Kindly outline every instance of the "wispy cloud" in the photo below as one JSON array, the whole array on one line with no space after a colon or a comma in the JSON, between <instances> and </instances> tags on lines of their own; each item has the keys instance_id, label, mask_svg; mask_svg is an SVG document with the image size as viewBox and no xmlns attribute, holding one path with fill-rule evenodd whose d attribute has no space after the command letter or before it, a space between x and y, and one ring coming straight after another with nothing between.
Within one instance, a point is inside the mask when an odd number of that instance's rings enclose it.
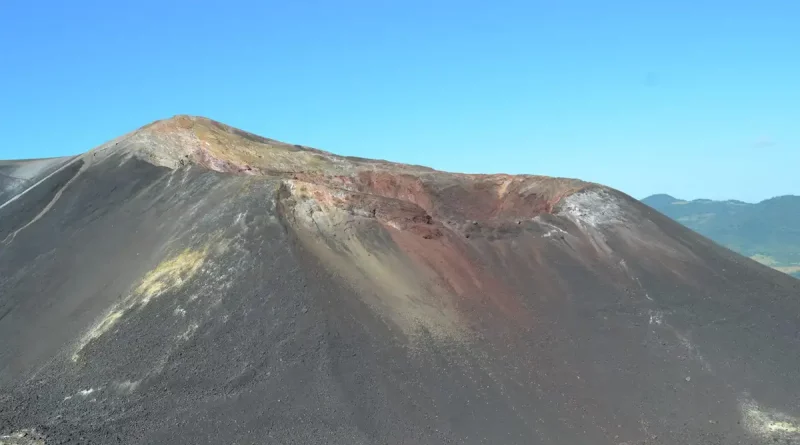
<instances>
[{"instance_id":1,"label":"wispy cloud","mask_svg":"<svg viewBox=\"0 0 800 445\"><path fill-rule=\"evenodd\" d=\"M752 143L752 147L755 148L766 148L775 146L777 143L774 139L770 137L762 136Z\"/></svg>"}]
</instances>

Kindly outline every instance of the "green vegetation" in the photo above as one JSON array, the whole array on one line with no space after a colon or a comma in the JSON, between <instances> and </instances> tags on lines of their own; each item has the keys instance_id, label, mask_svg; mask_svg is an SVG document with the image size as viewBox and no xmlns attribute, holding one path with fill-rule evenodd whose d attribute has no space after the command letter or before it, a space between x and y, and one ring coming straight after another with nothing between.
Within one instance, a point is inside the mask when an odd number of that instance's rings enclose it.
<instances>
[{"instance_id":1,"label":"green vegetation","mask_svg":"<svg viewBox=\"0 0 800 445\"><path fill-rule=\"evenodd\" d=\"M734 200L724 201L704 200L685 201L661 194L645 198L643 202L697 232L733 250L771 267L800 278L800 196L783 196L770 199L754 204Z\"/></svg>"}]
</instances>

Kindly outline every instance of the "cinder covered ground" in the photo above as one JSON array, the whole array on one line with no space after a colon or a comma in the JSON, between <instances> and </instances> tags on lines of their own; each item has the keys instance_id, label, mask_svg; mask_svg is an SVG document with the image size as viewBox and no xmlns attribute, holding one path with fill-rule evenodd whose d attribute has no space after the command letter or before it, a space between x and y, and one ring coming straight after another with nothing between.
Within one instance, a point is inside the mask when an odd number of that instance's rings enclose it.
<instances>
[{"instance_id":1,"label":"cinder covered ground","mask_svg":"<svg viewBox=\"0 0 800 445\"><path fill-rule=\"evenodd\" d=\"M144 127L75 158L0 163L0 423L0 443L477 444L800 444L800 282L720 247L618 191L581 181L530 176L452 174L420 167L346 157L258 137L203 118L180 116Z\"/></svg>"}]
</instances>

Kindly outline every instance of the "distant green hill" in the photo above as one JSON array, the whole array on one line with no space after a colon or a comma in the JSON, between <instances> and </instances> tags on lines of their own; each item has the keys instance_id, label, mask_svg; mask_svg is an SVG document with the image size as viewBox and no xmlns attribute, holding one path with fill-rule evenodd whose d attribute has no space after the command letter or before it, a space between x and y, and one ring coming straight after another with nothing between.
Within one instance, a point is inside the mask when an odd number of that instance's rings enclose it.
<instances>
[{"instance_id":1,"label":"distant green hill","mask_svg":"<svg viewBox=\"0 0 800 445\"><path fill-rule=\"evenodd\" d=\"M665 194L657 194L641 200L646 204L720 244L772 267L800 278L800 196L783 196L770 199L754 204L734 200L724 201L704 200L684 201Z\"/></svg>"}]
</instances>

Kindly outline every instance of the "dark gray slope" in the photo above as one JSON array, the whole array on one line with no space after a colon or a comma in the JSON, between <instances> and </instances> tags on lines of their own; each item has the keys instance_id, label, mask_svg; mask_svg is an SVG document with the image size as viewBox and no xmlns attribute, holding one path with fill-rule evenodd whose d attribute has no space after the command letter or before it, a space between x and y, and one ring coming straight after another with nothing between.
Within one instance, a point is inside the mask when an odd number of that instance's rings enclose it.
<instances>
[{"instance_id":1,"label":"dark gray slope","mask_svg":"<svg viewBox=\"0 0 800 445\"><path fill-rule=\"evenodd\" d=\"M798 395L800 290L794 280L717 247L643 205L631 204L681 249L693 250L706 268L686 275L698 285L690 287L659 271L681 265L652 266L653 257L638 256L623 232L610 232L608 240L640 285L621 292L600 263L593 267L572 249L581 247L579 226L551 215L551 222L573 235L530 249L533 236L520 227L469 238L488 271L512 284L534 319L523 326L498 325L487 315L475 337L445 340L424 334L412 341L366 306L343 281L303 248L278 197L281 184L270 178L226 175L193 168L172 171L135 160L112 159L54 176L15 205L0 209L0 234L17 234L0 247L0 436L31 429L47 443L504 444L797 444ZM387 240L368 221L356 228L370 245L381 246ZM114 310L122 314L84 343L92 327ZM136 291L144 281L160 291L147 302ZM40 218L26 227L30 215Z\"/></svg>"},{"instance_id":2,"label":"dark gray slope","mask_svg":"<svg viewBox=\"0 0 800 445\"><path fill-rule=\"evenodd\" d=\"M54 443L327 443L370 444L402 439L408 443L448 443L489 437L510 443L528 435L530 431L505 402L478 363L461 362L457 347L413 353L358 303L292 241L273 207L277 184L269 180L227 176L195 170L172 172L131 160L121 168L95 168L82 173L44 218L21 232L0 253L0 269L17 271L0 285L4 315L0 327L2 369L0 419L3 433L33 428ZM75 339L164 257L204 243L213 234L230 243L187 285L127 314L110 335L100 337L84 348L78 363L71 363Z\"/></svg>"},{"instance_id":3,"label":"dark gray slope","mask_svg":"<svg viewBox=\"0 0 800 445\"><path fill-rule=\"evenodd\" d=\"M1 205L47 176L57 170L72 159L72 157L61 157L57 158L26 160L4 161L0 161L0 205Z\"/></svg>"}]
</instances>

